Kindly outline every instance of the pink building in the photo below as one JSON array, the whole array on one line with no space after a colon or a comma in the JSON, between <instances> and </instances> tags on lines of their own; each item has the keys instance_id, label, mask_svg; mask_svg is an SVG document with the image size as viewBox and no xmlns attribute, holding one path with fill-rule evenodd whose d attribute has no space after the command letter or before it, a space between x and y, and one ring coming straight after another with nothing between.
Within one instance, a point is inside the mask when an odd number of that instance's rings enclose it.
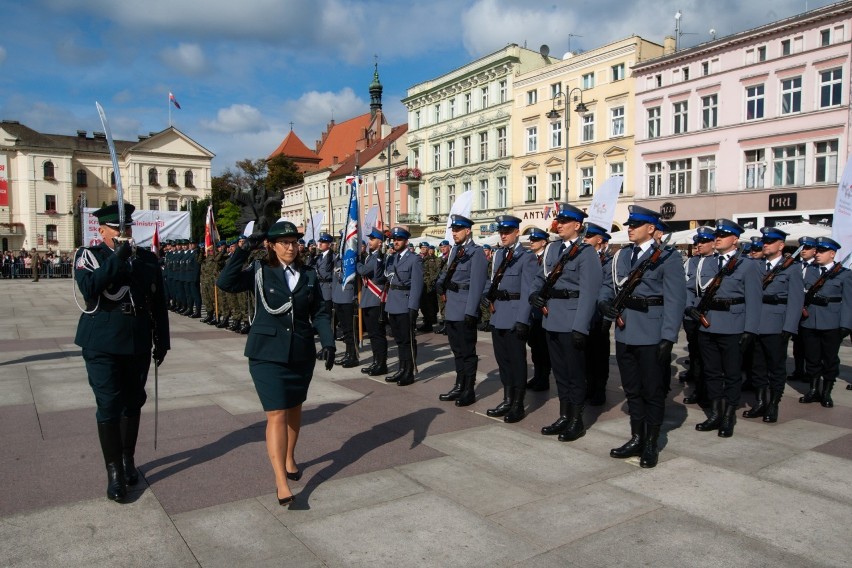
<instances>
[{"instance_id":1,"label":"pink building","mask_svg":"<svg viewBox=\"0 0 852 568\"><path fill-rule=\"evenodd\" d=\"M838 182L849 152L850 97L850 29L852 25L852 1L843 2L675 52L673 38L667 38L667 55L634 65L633 72L636 82L636 163L635 172L636 203L662 211L674 229L688 229L720 217L735 219L748 228L807 221L831 225Z\"/></svg>"}]
</instances>

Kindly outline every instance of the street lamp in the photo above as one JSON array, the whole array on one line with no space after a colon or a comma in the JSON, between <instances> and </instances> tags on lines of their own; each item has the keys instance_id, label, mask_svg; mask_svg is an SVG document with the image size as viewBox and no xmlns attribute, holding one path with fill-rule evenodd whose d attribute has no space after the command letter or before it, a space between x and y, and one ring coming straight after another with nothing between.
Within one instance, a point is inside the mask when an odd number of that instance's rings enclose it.
<instances>
[{"instance_id":1,"label":"street lamp","mask_svg":"<svg viewBox=\"0 0 852 568\"><path fill-rule=\"evenodd\" d=\"M574 87L568 91L567 95L561 91L554 96L552 100L552 109L546 115L547 118L554 122L561 118L561 114L556 109L560 106L564 107L565 143L565 179L564 183L567 201L569 193L568 194L569 187L568 183L569 173L569 143L570 121L570 113L568 109L568 105L570 97L575 91L579 92L579 102L574 110L581 118L589 111L581 98L583 90L578 87ZM549 200L556 200L552 196ZM577 98L575 95L574 99L576 102Z\"/></svg>"},{"instance_id":2,"label":"street lamp","mask_svg":"<svg viewBox=\"0 0 852 568\"><path fill-rule=\"evenodd\" d=\"M387 193L386 201L387 213L386 221L388 230L391 228L390 208L391 192L391 168L393 159L397 159L401 155L395 147L395 143L392 141L388 141L384 151L380 154L379 159L383 162L387 161L387 181L386 185ZM390 158L385 154L385 150L390 154Z\"/></svg>"}]
</instances>

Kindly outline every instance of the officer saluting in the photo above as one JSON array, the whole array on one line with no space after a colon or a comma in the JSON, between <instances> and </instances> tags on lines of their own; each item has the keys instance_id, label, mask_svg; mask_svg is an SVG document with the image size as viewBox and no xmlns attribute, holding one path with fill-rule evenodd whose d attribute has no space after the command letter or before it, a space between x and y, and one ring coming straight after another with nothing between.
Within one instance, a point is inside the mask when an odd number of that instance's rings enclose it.
<instances>
[{"instance_id":1,"label":"officer saluting","mask_svg":"<svg viewBox=\"0 0 852 568\"><path fill-rule=\"evenodd\" d=\"M384 260L381 253L381 247L384 237L381 231L374 228L368 235L368 255L364 262L358 262L356 269L363 282L360 304L364 320L364 325L368 335L373 356L373 361L371 365L361 369L362 373L372 376L387 374L387 339L381 317L386 293L385 289Z\"/></svg>"},{"instance_id":2,"label":"officer saluting","mask_svg":"<svg viewBox=\"0 0 852 568\"><path fill-rule=\"evenodd\" d=\"M471 236L473 221L461 215L451 215L451 228L454 245L450 252L447 265L437 280L436 287L439 295L446 295L444 317L448 339L454 358L456 378L453 388L447 393L438 396L441 401L455 401L457 406L467 406L475 403L475 393L474 389L478 360L476 353L477 329L482 291L487 277L487 261L482 248L474 243Z\"/></svg>"},{"instance_id":3,"label":"officer saluting","mask_svg":"<svg viewBox=\"0 0 852 568\"><path fill-rule=\"evenodd\" d=\"M562 242L553 242L548 245L541 271L537 274L529 300L534 309L540 310L544 313L543 326L547 333L547 341L560 401L560 417L552 424L541 429L543 435L559 435L559 441L574 441L585 434L582 416L586 394L586 373L585 352L591 322L597 307L597 298L602 282L601 262L593 247L583 242L579 235L586 212L566 203L556 203L556 230Z\"/></svg>"},{"instance_id":4,"label":"officer saluting","mask_svg":"<svg viewBox=\"0 0 852 568\"><path fill-rule=\"evenodd\" d=\"M672 347L677 340L686 301L685 277L681 259L674 249L666 248L661 250L654 237L660 214L655 211L632 205L626 223L631 246L620 249L613 260L610 273L605 277L600 306L605 317L616 320L616 356L627 401L631 427L631 439L621 447L610 450L611 457L622 458L641 455L640 465L644 468L654 468L658 461L658 437L664 417L666 395L669 389L669 378ZM632 291L621 306L614 306L612 302L623 286Z\"/></svg>"},{"instance_id":5,"label":"officer saluting","mask_svg":"<svg viewBox=\"0 0 852 568\"><path fill-rule=\"evenodd\" d=\"M526 251L520 244L518 238L521 219L510 215L502 215L495 218L502 248L496 253L489 281L485 287L482 305L485 310L493 311L490 319L494 352L504 390L504 400L495 408L486 410L488 416L503 417L505 422L512 423L522 420L526 416L524 404L527 374L526 343L529 333L530 306L528 300L531 285L537 270L535 253Z\"/></svg>"},{"instance_id":6,"label":"officer saluting","mask_svg":"<svg viewBox=\"0 0 852 568\"><path fill-rule=\"evenodd\" d=\"M399 360L397 373L384 379L388 382L396 382L398 386L407 386L413 384L417 347L414 337L414 328L419 308L423 284L423 270L421 257L408 248L409 231L401 227L394 227L391 232L395 254L387 259L385 274L388 284L388 294L385 307L397 348Z\"/></svg>"},{"instance_id":7,"label":"officer saluting","mask_svg":"<svg viewBox=\"0 0 852 568\"><path fill-rule=\"evenodd\" d=\"M119 234L119 213L117 205L110 205L94 212L100 223L99 232L103 241L99 246L81 248L76 252L74 277L85 302L85 308L78 323L75 344L81 347L90 385L96 398L98 434L108 476L107 497L120 502L126 497L126 484L135 485L138 481L134 457L142 407L146 400L145 386L153 352L154 363L159 366L170 348L168 313L163 287L162 275L156 256L144 249L136 249L128 226L124 236ZM125 203L124 216L128 225L135 207Z\"/></svg>"}]
</instances>

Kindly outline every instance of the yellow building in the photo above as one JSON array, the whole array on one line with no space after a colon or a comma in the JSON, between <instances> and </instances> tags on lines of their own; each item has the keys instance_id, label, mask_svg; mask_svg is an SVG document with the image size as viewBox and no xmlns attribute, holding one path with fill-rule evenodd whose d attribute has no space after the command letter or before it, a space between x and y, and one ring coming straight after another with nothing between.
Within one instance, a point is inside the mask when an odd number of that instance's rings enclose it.
<instances>
[{"instance_id":1,"label":"yellow building","mask_svg":"<svg viewBox=\"0 0 852 568\"><path fill-rule=\"evenodd\" d=\"M512 176L510 187L514 214L523 220L522 233L533 227L549 228L553 202L567 202L586 210L591 204L595 189L612 175L623 175L625 180L613 222L615 230L627 217L627 207L633 200L632 175L628 170L633 160L634 133L636 125L632 123L635 87L630 71L635 63L663 55L663 46L634 36L579 54L566 54L563 59L516 76L513 81L514 102L511 114Z\"/></svg>"}]
</instances>

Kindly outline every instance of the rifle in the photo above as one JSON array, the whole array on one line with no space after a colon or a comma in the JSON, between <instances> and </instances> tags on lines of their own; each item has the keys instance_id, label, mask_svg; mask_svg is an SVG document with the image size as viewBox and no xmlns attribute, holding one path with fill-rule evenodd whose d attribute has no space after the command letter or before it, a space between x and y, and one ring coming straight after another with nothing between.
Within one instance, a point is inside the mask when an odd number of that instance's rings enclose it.
<instances>
[{"instance_id":1,"label":"rifle","mask_svg":"<svg viewBox=\"0 0 852 568\"><path fill-rule=\"evenodd\" d=\"M576 257L580 249L580 245L583 241L586 229L584 226L568 250L563 253L556 265L547 277L544 284L538 294L547 301L553 287L563 272L565 264L570 260ZM542 313L546 318L548 315L548 310L546 305L540 309Z\"/></svg>"},{"instance_id":2,"label":"rifle","mask_svg":"<svg viewBox=\"0 0 852 568\"><path fill-rule=\"evenodd\" d=\"M764 276L762 284L764 291L780 272L790 267L799 256L804 246L803 244L792 255L788 253L785 255L783 261L779 262L771 271Z\"/></svg>"},{"instance_id":3,"label":"rifle","mask_svg":"<svg viewBox=\"0 0 852 568\"><path fill-rule=\"evenodd\" d=\"M455 256L450 264L447 269L446 274L442 288L446 290L451 282L451 279L457 267L458 263L465 254L465 250L463 246L459 246ZM442 301L446 302L446 293L441 293Z\"/></svg>"},{"instance_id":4,"label":"rifle","mask_svg":"<svg viewBox=\"0 0 852 568\"><path fill-rule=\"evenodd\" d=\"M741 245L737 250L734 256L730 259L725 267L717 273L705 289L700 302L692 311L693 317L699 321L704 328L710 328L710 323L706 318L706 314L713 300L725 277L733 273L741 260L743 246ZM697 277L699 279L700 273Z\"/></svg>"},{"instance_id":5,"label":"rifle","mask_svg":"<svg viewBox=\"0 0 852 568\"><path fill-rule=\"evenodd\" d=\"M512 260L514 251L514 247L508 249L501 264L495 274L488 292L487 292L486 297L489 302L489 309L491 313L495 313L494 303L496 300L498 289L505 272Z\"/></svg>"},{"instance_id":6,"label":"rifle","mask_svg":"<svg viewBox=\"0 0 852 568\"><path fill-rule=\"evenodd\" d=\"M641 282L645 272L653 266L656 266L660 261L666 245L672 236L670 232L652 253L652 254L631 271L625 283L613 300L613 306L618 312L615 321L619 329L624 329L625 323L621 316L626 302Z\"/></svg>"},{"instance_id":7,"label":"rifle","mask_svg":"<svg viewBox=\"0 0 852 568\"><path fill-rule=\"evenodd\" d=\"M802 310L802 320L807 319L809 315L807 308L813 301L816 295L828 280L832 278L843 269L843 265L852 257L852 252L844 260L839 263L835 263L832 269L821 275L817 281L809 288L805 296L804 303Z\"/></svg>"}]
</instances>

